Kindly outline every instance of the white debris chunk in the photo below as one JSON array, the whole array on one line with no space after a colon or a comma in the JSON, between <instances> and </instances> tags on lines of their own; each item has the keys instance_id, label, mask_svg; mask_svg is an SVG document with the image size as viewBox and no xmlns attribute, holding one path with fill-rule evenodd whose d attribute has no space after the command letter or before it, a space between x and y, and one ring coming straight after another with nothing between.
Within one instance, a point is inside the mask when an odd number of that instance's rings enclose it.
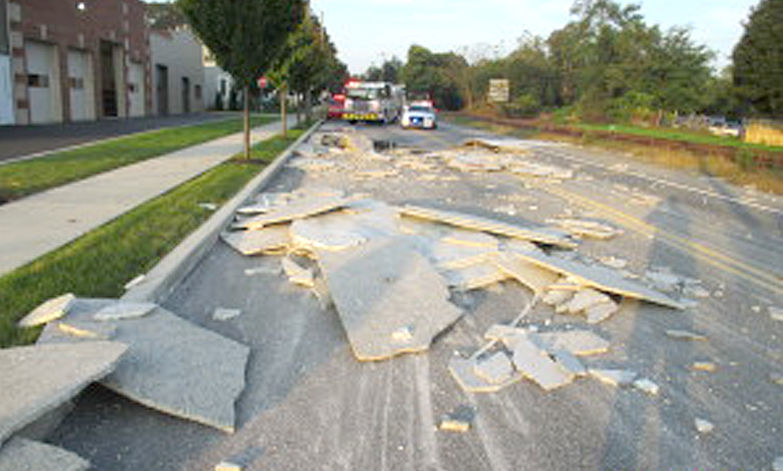
<instances>
[{"instance_id":1,"label":"white debris chunk","mask_svg":"<svg viewBox=\"0 0 783 471\"><path fill-rule=\"evenodd\" d=\"M611 268L618 269L625 269L628 263L627 259L620 258L613 256L608 256L606 257L601 257L599 260L601 263Z\"/></svg>"},{"instance_id":2,"label":"white debris chunk","mask_svg":"<svg viewBox=\"0 0 783 471\"><path fill-rule=\"evenodd\" d=\"M309 196L294 201L284 206L278 206L266 213L245 220L237 224L236 227L247 229L260 229L267 226L291 221L329 212L346 206L351 203L352 199L345 198L341 196L329 196L325 197Z\"/></svg>"},{"instance_id":3,"label":"white debris chunk","mask_svg":"<svg viewBox=\"0 0 783 471\"><path fill-rule=\"evenodd\" d=\"M712 432L714 429L714 424L713 424L707 420L699 418L696 418L694 421L695 428L699 433L706 434Z\"/></svg>"},{"instance_id":4,"label":"white debris chunk","mask_svg":"<svg viewBox=\"0 0 783 471\"><path fill-rule=\"evenodd\" d=\"M492 383L477 374L475 370L476 366L476 359L473 357L466 359L459 357L453 357L449 362L449 371L463 390L467 392L478 393L496 392L520 380L522 376L519 372L515 372L509 379L501 383Z\"/></svg>"},{"instance_id":5,"label":"white debris chunk","mask_svg":"<svg viewBox=\"0 0 783 471\"><path fill-rule=\"evenodd\" d=\"M262 266L260 267L248 268L244 270L244 274L247 276L266 275L275 276L279 275L282 271L282 266Z\"/></svg>"},{"instance_id":6,"label":"white debris chunk","mask_svg":"<svg viewBox=\"0 0 783 471\"><path fill-rule=\"evenodd\" d=\"M127 291L136 286L140 284L145 280L146 276L145 274L142 274L135 277L126 283L123 287L123 289Z\"/></svg>"},{"instance_id":7,"label":"white debris chunk","mask_svg":"<svg viewBox=\"0 0 783 471\"><path fill-rule=\"evenodd\" d=\"M58 297L48 300L36 308L17 323L21 327L33 327L45 324L49 322L60 318L66 315L70 306L75 299L75 295L71 293L67 293Z\"/></svg>"},{"instance_id":8,"label":"white debris chunk","mask_svg":"<svg viewBox=\"0 0 783 471\"><path fill-rule=\"evenodd\" d=\"M252 230L225 232L221 233L221 239L235 250L244 255L248 256L281 251L288 247L290 239L287 225L277 225L256 230Z\"/></svg>"},{"instance_id":9,"label":"white debris chunk","mask_svg":"<svg viewBox=\"0 0 783 471\"><path fill-rule=\"evenodd\" d=\"M513 362L516 369L529 379L533 381L545 390L550 390L567 385L573 381L574 375L567 371L557 363L544 351L537 346L530 339L523 335L519 335L515 340L513 346Z\"/></svg>"},{"instance_id":10,"label":"white debris chunk","mask_svg":"<svg viewBox=\"0 0 783 471\"><path fill-rule=\"evenodd\" d=\"M313 271L304 267L303 267L288 256L282 258L281 263L284 272L289 279L290 282L299 285L309 288L314 288L315 284Z\"/></svg>"},{"instance_id":11,"label":"white debris chunk","mask_svg":"<svg viewBox=\"0 0 783 471\"><path fill-rule=\"evenodd\" d=\"M546 293L542 298L542 302L547 305L554 306L564 305L569 302L574 295L576 291L574 290L561 290L557 289L555 290L549 289Z\"/></svg>"},{"instance_id":12,"label":"white debris chunk","mask_svg":"<svg viewBox=\"0 0 783 471\"><path fill-rule=\"evenodd\" d=\"M717 370L717 366L715 363L708 361L696 361L692 363L691 368L692 370L696 371L713 372Z\"/></svg>"},{"instance_id":13,"label":"white debris chunk","mask_svg":"<svg viewBox=\"0 0 783 471\"><path fill-rule=\"evenodd\" d=\"M783 322L783 308L769 306L768 311L771 319L776 321L780 321Z\"/></svg>"},{"instance_id":14,"label":"white debris chunk","mask_svg":"<svg viewBox=\"0 0 783 471\"><path fill-rule=\"evenodd\" d=\"M336 251L343 250L363 244L368 240L358 227L349 220L347 215L342 215L335 218L317 218L298 220L292 223L290 229L291 238L296 246L310 250L320 249Z\"/></svg>"},{"instance_id":15,"label":"white debris chunk","mask_svg":"<svg viewBox=\"0 0 783 471\"><path fill-rule=\"evenodd\" d=\"M633 386L637 389L650 395L658 395L660 389L658 385L649 379L645 378L641 378L633 381Z\"/></svg>"},{"instance_id":16,"label":"white debris chunk","mask_svg":"<svg viewBox=\"0 0 783 471\"><path fill-rule=\"evenodd\" d=\"M610 239L623 233L623 231L607 224L589 220L569 219L560 219L558 220L548 220L545 222L552 224L557 224L573 235L582 237L586 237L598 239Z\"/></svg>"},{"instance_id":17,"label":"white debris chunk","mask_svg":"<svg viewBox=\"0 0 783 471\"><path fill-rule=\"evenodd\" d=\"M232 462L226 461L222 461L215 466L214 471L243 471L243 467L240 465Z\"/></svg>"},{"instance_id":18,"label":"white debris chunk","mask_svg":"<svg viewBox=\"0 0 783 471\"><path fill-rule=\"evenodd\" d=\"M604 304L612 302L611 298L606 294L591 288L584 288L586 289L579 290L569 302L567 306L567 312L573 315L581 313L587 309L600 304Z\"/></svg>"},{"instance_id":19,"label":"white debris chunk","mask_svg":"<svg viewBox=\"0 0 783 471\"><path fill-rule=\"evenodd\" d=\"M477 375L485 379L489 382L495 384L505 383L514 373L514 368L508 356L503 351L499 351L492 354L488 358L478 360L474 368Z\"/></svg>"},{"instance_id":20,"label":"white debris chunk","mask_svg":"<svg viewBox=\"0 0 783 471\"><path fill-rule=\"evenodd\" d=\"M632 385L638 374L630 370L616 369L594 369L592 368L588 370L591 376L592 376L604 383L614 386L626 387Z\"/></svg>"},{"instance_id":21,"label":"white debris chunk","mask_svg":"<svg viewBox=\"0 0 783 471\"><path fill-rule=\"evenodd\" d=\"M224 321L232 319L241 315L241 310L237 309L225 308L219 307L214 310L212 315L212 319L219 321Z\"/></svg>"},{"instance_id":22,"label":"white debris chunk","mask_svg":"<svg viewBox=\"0 0 783 471\"><path fill-rule=\"evenodd\" d=\"M158 307L156 303L147 303L125 302L122 301L106 306L93 315L93 320L100 321L111 321L141 317L146 315Z\"/></svg>"},{"instance_id":23,"label":"white debris chunk","mask_svg":"<svg viewBox=\"0 0 783 471\"><path fill-rule=\"evenodd\" d=\"M585 316L588 324L597 324L609 318L619 310L619 306L614 301L610 300L610 301L592 306L585 310Z\"/></svg>"},{"instance_id":24,"label":"white debris chunk","mask_svg":"<svg viewBox=\"0 0 783 471\"><path fill-rule=\"evenodd\" d=\"M666 331L666 335L671 338L678 340L693 341L707 341L708 339L705 335L683 330L671 329Z\"/></svg>"}]
</instances>

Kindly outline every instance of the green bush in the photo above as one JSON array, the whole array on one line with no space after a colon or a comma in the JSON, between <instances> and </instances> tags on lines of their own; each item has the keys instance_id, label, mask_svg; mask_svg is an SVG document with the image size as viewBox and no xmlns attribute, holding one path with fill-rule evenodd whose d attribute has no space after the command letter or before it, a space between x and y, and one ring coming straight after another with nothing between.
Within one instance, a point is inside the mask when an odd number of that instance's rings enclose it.
<instances>
[{"instance_id":1,"label":"green bush","mask_svg":"<svg viewBox=\"0 0 783 471\"><path fill-rule=\"evenodd\" d=\"M519 96L513 101L507 104L503 105L503 111L506 116L513 118L529 118L537 116L542 109L540 100L534 96L529 94L524 94Z\"/></svg>"}]
</instances>

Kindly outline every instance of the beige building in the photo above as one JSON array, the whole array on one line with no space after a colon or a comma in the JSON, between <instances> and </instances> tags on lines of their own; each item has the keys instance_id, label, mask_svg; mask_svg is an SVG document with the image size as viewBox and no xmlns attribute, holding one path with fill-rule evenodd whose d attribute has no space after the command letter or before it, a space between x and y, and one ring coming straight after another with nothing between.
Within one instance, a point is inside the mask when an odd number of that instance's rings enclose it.
<instances>
[{"instance_id":1,"label":"beige building","mask_svg":"<svg viewBox=\"0 0 783 471\"><path fill-rule=\"evenodd\" d=\"M152 108L155 114L162 115L198 112L205 110L204 85L204 68L202 56L202 45L188 28L179 28L175 30L154 30L150 32L151 61L153 74Z\"/></svg>"}]
</instances>

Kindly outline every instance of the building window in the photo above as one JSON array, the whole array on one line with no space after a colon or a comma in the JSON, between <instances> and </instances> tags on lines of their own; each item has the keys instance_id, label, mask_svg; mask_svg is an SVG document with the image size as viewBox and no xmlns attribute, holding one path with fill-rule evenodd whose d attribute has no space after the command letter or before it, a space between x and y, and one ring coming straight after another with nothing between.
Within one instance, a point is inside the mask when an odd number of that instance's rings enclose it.
<instances>
[{"instance_id":1,"label":"building window","mask_svg":"<svg viewBox=\"0 0 783 471\"><path fill-rule=\"evenodd\" d=\"M84 79L80 77L71 77L69 78L70 86L72 89L80 89L78 90L84 89Z\"/></svg>"},{"instance_id":2,"label":"building window","mask_svg":"<svg viewBox=\"0 0 783 471\"><path fill-rule=\"evenodd\" d=\"M29 87L48 88L49 86L49 79L48 75L32 74L28 74L28 80L27 82Z\"/></svg>"},{"instance_id":3,"label":"building window","mask_svg":"<svg viewBox=\"0 0 783 471\"><path fill-rule=\"evenodd\" d=\"M198 84L194 86L194 91L195 97L197 100L201 100L202 98L202 90L201 85L198 85Z\"/></svg>"}]
</instances>

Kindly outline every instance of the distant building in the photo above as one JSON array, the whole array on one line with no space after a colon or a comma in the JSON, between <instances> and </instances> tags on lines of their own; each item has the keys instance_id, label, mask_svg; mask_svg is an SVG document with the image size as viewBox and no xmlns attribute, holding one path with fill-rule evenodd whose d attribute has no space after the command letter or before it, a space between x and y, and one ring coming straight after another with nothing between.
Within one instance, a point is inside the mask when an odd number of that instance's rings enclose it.
<instances>
[{"instance_id":1,"label":"distant building","mask_svg":"<svg viewBox=\"0 0 783 471\"><path fill-rule=\"evenodd\" d=\"M204 91L205 107L208 109L214 109L227 110L231 91L234 86L234 81L231 75L218 66L211 52L204 46L203 51L204 75Z\"/></svg>"},{"instance_id":2,"label":"distant building","mask_svg":"<svg viewBox=\"0 0 783 471\"><path fill-rule=\"evenodd\" d=\"M173 30L151 30L150 37L151 59L154 78L153 108L155 113L159 115L177 114L203 111L205 107L204 88L204 69L201 43L187 27L180 27Z\"/></svg>"},{"instance_id":3,"label":"distant building","mask_svg":"<svg viewBox=\"0 0 783 471\"><path fill-rule=\"evenodd\" d=\"M0 0L0 124L29 124L89 120L107 117L144 116L151 110L151 77L149 39L144 16L145 6L138 0ZM7 78L13 83L9 108Z\"/></svg>"}]
</instances>

